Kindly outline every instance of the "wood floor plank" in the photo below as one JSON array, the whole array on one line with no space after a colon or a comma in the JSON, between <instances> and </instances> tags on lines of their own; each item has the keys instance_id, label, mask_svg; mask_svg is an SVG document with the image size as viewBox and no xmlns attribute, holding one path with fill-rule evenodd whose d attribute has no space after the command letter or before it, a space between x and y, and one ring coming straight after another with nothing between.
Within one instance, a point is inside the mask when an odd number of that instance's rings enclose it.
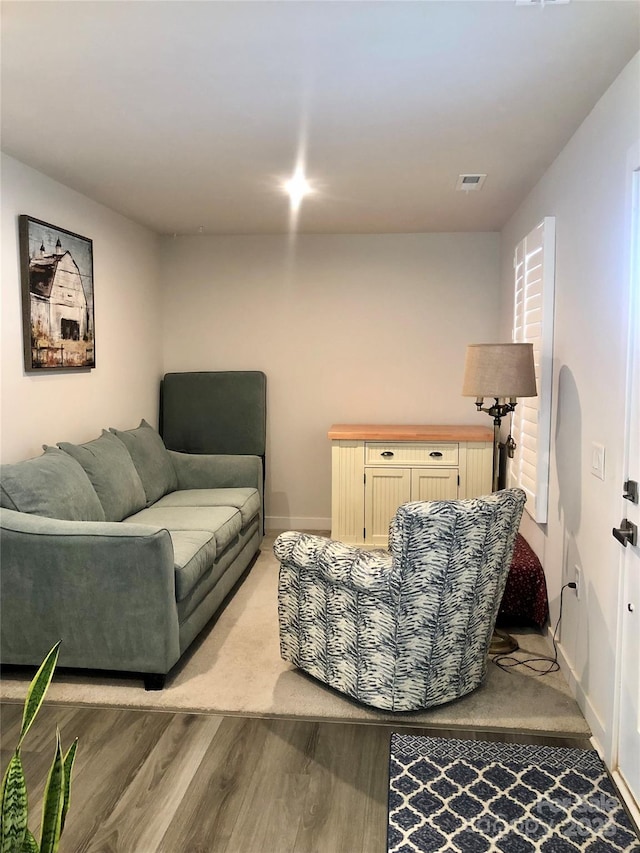
<instances>
[{"instance_id":1,"label":"wood floor plank","mask_svg":"<svg viewBox=\"0 0 640 853\"><path fill-rule=\"evenodd\" d=\"M23 705L15 704L3 703L0 707L0 734L4 744L15 744L18 738L21 726L23 709Z\"/></svg>"},{"instance_id":2,"label":"wood floor plank","mask_svg":"<svg viewBox=\"0 0 640 853\"><path fill-rule=\"evenodd\" d=\"M214 716L174 715L168 725L112 811L96 830L85 850L103 853L117 853L122 850L153 851L157 850L221 722L223 718Z\"/></svg>"},{"instance_id":3,"label":"wood floor plank","mask_svg":"<svg viewBox=\"0 0 640 853\"><path fill-rule=\"evenodd\" d=\"M365 748L361 748L360 770L361 778L359 793L358 811L361 815L362 851L386 850L387 812L389 789L389 751L392 729L387 727L381 729L371 737Z\"/></svg>"},{"instance_id":4,"label":"wood floor plank","mask_svg":"<svg viewBox=\"0 0 640 853\"><path fill-rule=\"evenodd\" d=\"M128 790L156 744L172 721L174 714L144 714L128 711L113 712L103 721L98 717L99 728L93 737L87 734L81 735L72 784L71 805L64 834L64 849L78 853L84 853L92 848L92 840ZM86 715L86 709L81 709L80 714Z\"/></svg>"},{"instance_id":5,"label":"wood floor plank","mask_svg":"<svg viewBox=\"0 0 640 853\"><path fill-rule=\"evenodd\" d=\"M258 718L226 717L219 727L208 750L198 768L176 814L158 848L158 853L173 853L183 850L193 853L210 853L226 850L231 835L254 769L256 757L262 751L267 731Z\"/></svg>"},{"instance_id":6,"label":"wood floor plank","mask_svg":"<svg viewBox=\"0 0 640 853\"><path fill-rule=\"evenodd\" d=\"M65 842L74 853L83 853L94 849L93 840L101 827L116 808L121 799L125 798L129 789L157 743L172 722L173 714L139 715L129 713L122 718L121 727L113 726L111 736L106 742L102 741L92 757L94 761L89 765L81 765L75 781L80 790L80 796L76 798L76 810L90 817L77 824L77 833L71 832L69 838L65 837Z\"/></svg>"},{"instance_id":7,"label":"wood floor plank","mask_svg":"<svg viewBox=\"0 0 640 853\"><path fill-rule=\"evenodd\" d=\"M39 751L45 743L53 750L55 746L55 737L56 725L62 730L68 721L75 715L76 709L63 706L43 706L31 727L22 747L22 751ZM3 744L9 747L17 745L22 724L23 710L23 704L9 704L2 703L0 714L0 730Z\"/></svg>"},{"instance_id":8,"label":"wood floor plank","mask_svg":"<svg viewBox=\"0 0 640 853\"><path fill-rule=\"evenodd\" d=\"M316 763L305 802L300 829L296 841L296 851L303 853L314 851L325 853L376 853L385 850L388 749L390 733L386 727L361 727L348 724L330 724L321 726L321 734L315 755Z\"/></svg>"},{"instance_id":9,"label":"wood floor plank","mask_svg":"<svg viewBox=\"0 0 640 853\"><path fill-rule=\"evenodd\" d=\"M262 723L267 733L263 749L257 759L253 773L233 830L224 853L250 853L271 850L281 853L293 853L300 819L300 804L304 800L309 783L309 767L313 760L318 734L319 724L303 721L269 720Z\"/></svg>"}]
</instances>

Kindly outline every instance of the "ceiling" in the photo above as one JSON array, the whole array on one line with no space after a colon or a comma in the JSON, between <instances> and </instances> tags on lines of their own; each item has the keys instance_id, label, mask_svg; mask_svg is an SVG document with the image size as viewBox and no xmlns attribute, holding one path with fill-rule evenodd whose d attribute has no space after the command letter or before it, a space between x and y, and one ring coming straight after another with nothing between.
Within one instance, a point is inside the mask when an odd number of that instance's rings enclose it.
<instances>
[{"instance_id":1,"label":"ceiling","mask_svg":"<svg viewBox=\"0 0 640 853\"><path fill-rule=\"evenodd\" d=\"M545 171L610 84L640 47L640 0L577 0L526 7L509 0L404 0L345 2L338 0L248 2L105 0L98 2L23 2L2 2L2 148L8 154L159 233L282 233L293 224L302 232L354 233L498 230ZM279 184L291 174L300 163L318 192L304 202L295 223ZM460 173L487 173L483 188L477 192L455 192Z\"/></svg>"}]
</instances>

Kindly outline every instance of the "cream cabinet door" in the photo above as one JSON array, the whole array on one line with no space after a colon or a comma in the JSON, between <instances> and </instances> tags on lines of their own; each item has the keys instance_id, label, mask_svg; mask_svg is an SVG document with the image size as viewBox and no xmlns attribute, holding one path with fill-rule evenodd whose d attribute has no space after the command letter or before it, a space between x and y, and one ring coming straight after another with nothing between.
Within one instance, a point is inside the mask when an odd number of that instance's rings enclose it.
<instances>
[{"instance_id":1,"label":"cream cabinet door","mask_svg":"<svg viewBox=\"0 0 640 853\"><path fill-rule=\"evenodd\" d=\"M451 469L425 468L412 470L411 499L416 501L447 500L458 498L458 469Z\"/></svg>"},{"instance_id":2,"label":"cream cabinet door","mask_svg":"<svg viewBox=\"0 0 640 853\"><path fill-rule=\"evenodd\" d=\"M366 467L365 472L365 534L364 538L367 545L374 547L388 548L388 540L389 524L399 506L411 500L411 468L378 468Z\"/></svg>"}]
</instances>

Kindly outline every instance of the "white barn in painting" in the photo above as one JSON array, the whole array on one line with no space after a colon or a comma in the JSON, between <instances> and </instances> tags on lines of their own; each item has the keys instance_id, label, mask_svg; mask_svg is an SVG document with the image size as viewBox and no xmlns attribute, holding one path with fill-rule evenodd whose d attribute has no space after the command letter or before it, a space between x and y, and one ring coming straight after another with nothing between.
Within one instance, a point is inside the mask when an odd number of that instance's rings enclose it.
<instances>
[{"instance_id":1,"label":"white barn in painting","mask_svg":"<svg viewBox=\"0 0 640 853\"><path fill-rule=\"evenodd\" d=\"M54 254L46 254L42 244L38 254L29 260L29 279L31 310L31 332L33 341L84 340L90 335L89 320L86 297L79 268L69 251L63 251L59 239Z\"/></svg>"}]
</instances>

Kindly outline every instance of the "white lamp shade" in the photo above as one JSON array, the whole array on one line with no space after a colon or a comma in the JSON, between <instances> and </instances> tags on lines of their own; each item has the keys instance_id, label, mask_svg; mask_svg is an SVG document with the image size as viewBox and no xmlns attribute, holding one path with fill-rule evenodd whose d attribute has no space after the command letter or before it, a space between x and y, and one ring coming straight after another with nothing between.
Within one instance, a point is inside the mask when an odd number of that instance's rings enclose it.
<instances>
[{"instance_id":1,"label":"white lamp shade","mask_svg":"<svg viewBox=\"0 0 640 853\"><path fill-rule=\"evenodd\" d=\"M474 344L467 347L466 359L462 395L477 398L509 398L537 396L533 348L533 343L502 343L500 344Z\"/></svg>"}]
</instances>

